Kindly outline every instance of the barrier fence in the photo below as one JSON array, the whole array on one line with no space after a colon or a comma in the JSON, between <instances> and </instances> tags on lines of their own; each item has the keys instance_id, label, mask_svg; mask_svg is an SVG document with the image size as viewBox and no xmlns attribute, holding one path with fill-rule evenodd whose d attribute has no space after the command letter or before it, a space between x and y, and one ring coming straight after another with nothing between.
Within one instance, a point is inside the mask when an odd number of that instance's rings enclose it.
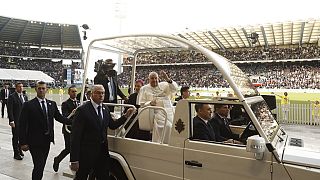
<instances>
[{"instance_id":1,"label":"barrier fence","mask_svg":"<svg viewBox=\"0 0 320 180\"><path fill-rule=\"evenodd\" d=\"M285 105L281 105L279 100L279 102L277 102L277 108L272 111L275 115L276 118L279 123L285 124L289 124L310 125L315 125L319 126L320 124L320 111L319 107L315 106L314 102L308 101L293 101L289 103L291 104Z\"/></svg>"}]
</instances>

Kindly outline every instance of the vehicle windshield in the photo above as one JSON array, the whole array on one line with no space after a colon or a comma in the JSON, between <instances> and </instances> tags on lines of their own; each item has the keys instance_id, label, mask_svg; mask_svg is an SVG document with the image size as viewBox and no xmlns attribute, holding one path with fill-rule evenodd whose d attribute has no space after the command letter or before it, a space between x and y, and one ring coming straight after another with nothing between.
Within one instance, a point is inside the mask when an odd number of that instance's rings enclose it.
<instances>
[{"instance_id":1,"label":"vehicle windshield","mask_svg":"<svg viewBox=\"0 0 320 180\"><path fill-rule=\"evenodd\" d=\"M253 104L251 104L251 108L255 115L262 129L269 140L270 141L273 139L277 131L279 126L277 122L274 118L265 101L264 100Z\"/></svg>"},{"instance_id":2,"label":"vehicle windshield","mask_svg":"<svg viewBox=\"0 0 320 180\"><path fill-rule=\"evenodd\" d=\"M218 56L214 56L216 61L220 64L222 64L222 69L229 75L236 85L236 88L240 88L239 89L241 93L244 97L250 97L259 95L259 93L256 88L255 88L247 75L237 66L225 58L219 55Z\"/></svg>"}]
</instances>

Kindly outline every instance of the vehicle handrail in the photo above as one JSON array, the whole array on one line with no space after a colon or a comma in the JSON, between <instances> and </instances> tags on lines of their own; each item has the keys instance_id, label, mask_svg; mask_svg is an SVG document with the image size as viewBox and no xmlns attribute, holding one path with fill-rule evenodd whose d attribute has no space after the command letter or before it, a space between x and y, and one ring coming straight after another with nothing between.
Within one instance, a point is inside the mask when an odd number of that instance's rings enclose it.
<instances>
[{"instance_id":1,"label":"vehicle handrail","mask_svg":"<svg viewBox=\"0 0 320 180\"><path fill-rule=\"evenodd\" d=\"M116 135L117 138L120 134L122 130L129 121L131 118L135 113L137 109L134 105L128 104L124 104L108 103L103 103L104 105L111 106L116 106L127 107L132 108L134 109L132 113L128 116L125 122L121 127L119 130L119 131Z\"/></svg>"},{"instance_id":2,"label":"vehicle handrail","mask_svg":"<svg viewBox=\"0 0 320 180\"><path fill-rule=\"evenodd\" d=\"M122 136L123 139L130 130L137 120L140 114L144 111L148 109L152 109L159 110L163 111L165 115L165 119L164 128L161 136L160 143L161 144L163 144L165 133L167 123L168 119L166 110L162 107L156 106L145 106L147 107L140 108L140 110L137 115L129 126L126 131ZM154 119L153 120L154 122Z\"/></svg>"},{"instance_id":3,"label":"vehicle handrail","mask_svg":"<svg viewBox=\"0 0 320 180\"><path fill-rule=\"evenodd\" d=\"M128 117L125 122L122 126L118 133L117 133L116 137L119 136L120 133L125 126L129 121L136 111L137 109L134 105L128 104L124 104L108 103L103 103L104 105L111 106L116 106L127 107L135 109L133 111ZM65 128L66 132L70 134L72 132L67 128L70 127L70 125L66 125ZM71 113L67 118L69 119L70 118L75 114L73 113Z\"/></svg>"}]
</instances>

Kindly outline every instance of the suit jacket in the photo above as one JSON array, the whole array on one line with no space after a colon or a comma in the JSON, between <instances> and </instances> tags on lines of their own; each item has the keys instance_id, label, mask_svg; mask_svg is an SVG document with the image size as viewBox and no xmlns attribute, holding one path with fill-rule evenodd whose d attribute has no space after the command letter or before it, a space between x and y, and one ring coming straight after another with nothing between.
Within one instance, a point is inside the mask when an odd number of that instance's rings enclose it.
<instances>
[{"instance_id":1,"label":"suit jacket","mask_svg":"<svg viewBox=\"0 0 320 180\"><path fill-rule=\"evenodd\" d=\"M200 117L197 116L193 118L193 139L207 140L210 141L216 141L220 142L224 140L220 135L215 133L215 129L213 127L209 127Z\"/></svg>"},{"instance_id":2,"label":"suit jacket","mask_svg":"<svg viewBox=\"0 0 320 180\"><path fill-rule=\"evenodd\" d=\"M80 102L76 101L77 104L75 105L73 101L74 100L71 100L70 98L68 99L62 103L61 107L62 113L62 114L64 117L68 117L74 109L76 109L79 104L79 103ZM68 133L65 128L65 124L66 126L65 122L63 125L62 132L63 134Z\"/></svg>"},{"instance_id":3,"label":"suit jacket","mask_svg":"<svg viewBox=\"0 0 320 180\"><path fill-rule=\"evenodd\" d=\"M81 93L78 93L76 97L77 100L80 101L81 95ZM89 100L85 94L83 97L83 101L85 101Z\"/></svg>"},{"instance_id":4,"label":"suit jacket","mask_svg":"<svg viewBox=\"0 0 320 180\"><path fill-rule=\"evenodd\" d=\"M104 86L105 91L105 95L104 102L109 102L109 98L110 94L108 86L109 81L107 77L105 76L96 75L94 79L94 84L100 84ZM116 103L117 101L117 95L118 95L123 99L126 97L120 89L117 81L118 79L116 73L112 78L113 88L114 86L114 92L113 94L115 95L114 100L110 103Z\"/></svg>"},{"instance_id":5,"label":"suit jacket","mask_svg":"<svg viewBox=\"0 0 320 180\"><path fill-rule=\"evenodd\" d=\"M139 106L141 105L137 105L137 99L138 93L136 92L131 94L130 95L128 98L128 102L127 100L126 104L130 104L135 106L137 108L141 107ZM128 109L127 107L126 109Z\"/></svg>"},{"instance_id":6,"label":"suit jacket","mask_svg":"<svg viewBox=\"0 0 320 180\"><path fill-rule=\"evenodd\" d=\"M108 153L107 128L115 129L121 126L126 120L124 116L115 121L111 117L110 112L107 106L103 105L102 111L103 115L102 124L97 114L91 101L87 101L82 105L77 108L74 119L72 124L71 145L70 161L73 162L79 161L81 156L89 156L94 153L98 152L101 147L101 144L105 144L106 153ZM83 152L89 152L87 154Z\"/></svg>"},{"instance_id":7,"label":"suit jacket","mask_svg":"<svg viewBox=\"0 0 320 180\"><path fill-rule=\"evenodd\" d=\"M37 98L36 98L24 103L22 109L19 121L20 121L19 139L21 145L27 145L40 146L49 142L54 142L54 123L53 119L63 123L71 124L71 120L68 119L62 116L57 107L56 102L46 99L47 107L47 113L49 125L47 125L47 121L45 115L42 110L41 106ZM49 130L49 135L44 134L47 132L47 127Z\"/></svg>"},{"instance_id":8,"label":"suit jacket","mask_svg":"<svg viewBox=\"0 0 320 180\"><path fill-rule=\"evenodd\" d=\"M237 140L239 139L239 135L235 134L232 132L230 127L229 126L229 120L227 124L225 124L224 120L216 113L215 113L212 119L209 121L211 125L215 127L216 131L223 137L227 140L228 139L233 139Z\"/></svg>"},{"instance_id":9,"label":"suit jacket","mask_svg":"<svg viewBox=\"0 0 320 180\"><path fill-rule=\"evenodd\" d=\"M5 88L1 89L0 94L0 100L5 100L5 89L3 89ZM9 94L10 96L10 91L8 88Z\"/></svg>"},{"instance_id":10,"label":"suit jacket","mask_svg":"<svg viewBox=\"0 0 320 180\"><path fill-rule=\"evenodd\" d=\"M14 122L17 127L19 124L20 113L21 113L23 103L19 97L18 93L16 92L15 92L10 95L9 94L8 101L7 111L8 113L9 123L12 122ZM22 94L24 101L24 102L28 101L28 97L26 95Z\"/></svg>"}]
</instances>

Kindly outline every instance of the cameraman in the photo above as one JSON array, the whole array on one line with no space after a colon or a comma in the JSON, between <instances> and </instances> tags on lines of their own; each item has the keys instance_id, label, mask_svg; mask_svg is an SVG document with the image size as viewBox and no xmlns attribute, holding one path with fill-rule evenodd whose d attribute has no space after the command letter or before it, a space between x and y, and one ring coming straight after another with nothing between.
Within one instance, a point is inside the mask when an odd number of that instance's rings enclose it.
<instances>
[{"instance_id":1,"label":"cameraman","mask_svg":"<svg viewBox=\"0 0 320 180\"><path fill-rule=\"evenodd\" d=\"M115 65L116 64L112 62L112 59L107 59L104 61L98 61L98 63L100 63L99 67L97 71L97 74L94 79L94 84L100 84L104 86L105 91L105 95L104 102L107 103L117 103L117 95L119 95L123 100L128 101L127 97L123 94L118 85L117 78L117 72L113 69ZM109 106L110 112L114 112L114 106Z\"/></svg>"}]
</instances>

